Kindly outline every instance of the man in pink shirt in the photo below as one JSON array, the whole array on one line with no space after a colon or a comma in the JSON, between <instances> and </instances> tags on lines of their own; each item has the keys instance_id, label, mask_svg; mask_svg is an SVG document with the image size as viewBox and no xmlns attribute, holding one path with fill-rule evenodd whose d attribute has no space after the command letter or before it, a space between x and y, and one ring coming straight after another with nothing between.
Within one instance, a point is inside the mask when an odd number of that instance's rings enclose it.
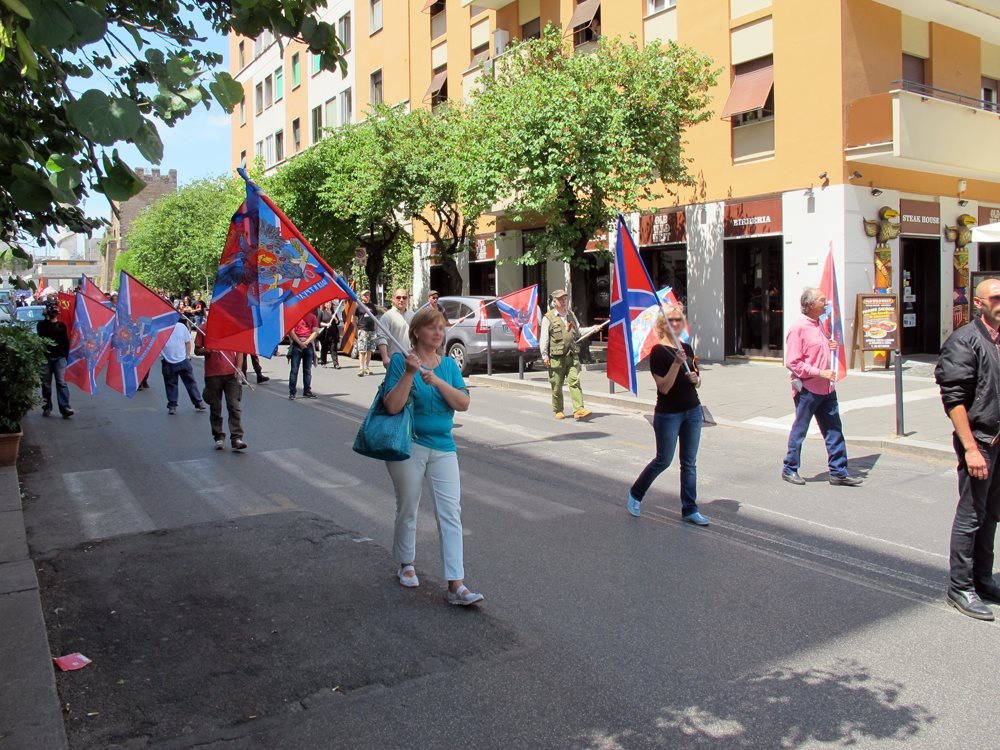
<instances>
[{"instance_id":1,"label":"man in pink shirt","mask_svg":"<svg viewBox=\"0 0 1000 750\"><path fill-rule=\"evenodd\" d=\"M840 486L859 486L863 480L848 476L848 459L835 387L836 370L831 368L831 352L837 344L828 338L818 322L826 309L827 301L820 289L808 288L802 292L800 303L803 317L791 327L786 338L785 363L791 374L796 409L781 479L796 485L805 485L799 474L801 447L814 416L824 437L828 455L830 484Z\"/></svg>"}]
</instances>

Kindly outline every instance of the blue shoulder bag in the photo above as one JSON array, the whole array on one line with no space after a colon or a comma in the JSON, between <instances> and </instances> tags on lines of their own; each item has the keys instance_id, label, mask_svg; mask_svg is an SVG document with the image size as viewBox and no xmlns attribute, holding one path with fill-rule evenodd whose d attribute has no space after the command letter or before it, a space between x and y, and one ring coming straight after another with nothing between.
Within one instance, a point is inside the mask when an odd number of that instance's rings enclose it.
<instances>
[{"instance_id":1,"label":"blue shoulder bag","mask_svg":"<svg viewBox=\"0 0 1000 750\"><path fill-rule=\"evenodd\" d=\"M387 461L402 461L410 458L413 435L413 395L412 390L403 409L398 414L388 414L383 403L385 381L383 381L376 394L373 402L357 434L353 447L355 452L371 458Z\"/></svg>"}]
</instances>

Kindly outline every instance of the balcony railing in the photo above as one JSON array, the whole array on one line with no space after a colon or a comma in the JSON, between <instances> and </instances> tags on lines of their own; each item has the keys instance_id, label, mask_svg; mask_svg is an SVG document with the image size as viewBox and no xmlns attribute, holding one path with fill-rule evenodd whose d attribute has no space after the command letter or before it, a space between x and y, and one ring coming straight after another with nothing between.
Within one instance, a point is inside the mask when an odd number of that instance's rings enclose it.
<instances>
[{"instance_id":1,"label":"balcony railing","mask_svg":"<svg viewBox=\"0 0 1000 750\"><path fill-rule=\"evenodd\" d=\"M890 83L890 90L901 90L917 94L926 99L936 99L984 110L998 112L998 102L992 102L982 99L916 82L903 80L898 80Z\"/></svg>"}]
</instances>

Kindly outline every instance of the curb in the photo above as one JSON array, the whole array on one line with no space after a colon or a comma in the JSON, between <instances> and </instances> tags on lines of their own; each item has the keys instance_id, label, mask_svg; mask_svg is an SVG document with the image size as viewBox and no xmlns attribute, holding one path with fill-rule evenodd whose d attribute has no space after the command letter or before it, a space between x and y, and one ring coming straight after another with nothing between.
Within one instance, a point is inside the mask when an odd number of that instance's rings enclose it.
<instances>
[{"instance_id":1,"label":"curb","mask_svg":"<svg viewBox=\"0 0 1000 750\"><path fill-rule=\"evenodd\" d=\"M44 619L34 564L28 553L18 473L15 466L0 468L0 664L4 665L4 679L0 681L0 716L4 717L0 732L0 750L21 750L25 748L45 748L49 750L65 750L68 746Z\"/></svg>"},{"instance_id":2,"label":"curb","mask_svg":"<svg viewBox=\"0 0 1000 750\"><path fill-rule=\"evenodd\" d=\"M881 450L921 458L954 459L954 450L949 446L941 446L923 441L885 436L858 436L849 438L848 445ZM537 383L529 381L513 380L485 375L470 375L465 380L478 385L497 389L548 394L550 389L547 383ZM642 400L630 395L594 394L587 392L586 399L587 403L611 406L635 413L649 414L655 406L654 402ZM768 433L787 432L731 420L713 415L715 422L720 426ZM818 435L810 435L808 439L823 439Z\"/></svg>"}]
</instances>

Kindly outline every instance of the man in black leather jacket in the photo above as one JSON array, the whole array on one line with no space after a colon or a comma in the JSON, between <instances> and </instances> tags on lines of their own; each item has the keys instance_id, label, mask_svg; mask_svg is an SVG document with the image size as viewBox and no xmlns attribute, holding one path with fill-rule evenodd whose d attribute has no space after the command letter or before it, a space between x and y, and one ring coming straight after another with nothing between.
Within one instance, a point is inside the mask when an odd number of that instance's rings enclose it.
<instances>
[{"instance_id":1,"label":"man in black leather jacket","mask_svg":"<svg viewBox=\"0 0 1000 750\"><path fill-rule=\"evenodd\" d=\"M953 441L958 460L959 499L951 534L949 603L965 615L978 619L991 621L995 619L994 613L982 600L1000 604L1000 587L993 577L994 541L1000 513L1000 375L1000 279L986 279L976 287L974 303L981 316L953 333L943 345L935 372L945 410L954 425Z\"/></svg>"}]
</instances>

